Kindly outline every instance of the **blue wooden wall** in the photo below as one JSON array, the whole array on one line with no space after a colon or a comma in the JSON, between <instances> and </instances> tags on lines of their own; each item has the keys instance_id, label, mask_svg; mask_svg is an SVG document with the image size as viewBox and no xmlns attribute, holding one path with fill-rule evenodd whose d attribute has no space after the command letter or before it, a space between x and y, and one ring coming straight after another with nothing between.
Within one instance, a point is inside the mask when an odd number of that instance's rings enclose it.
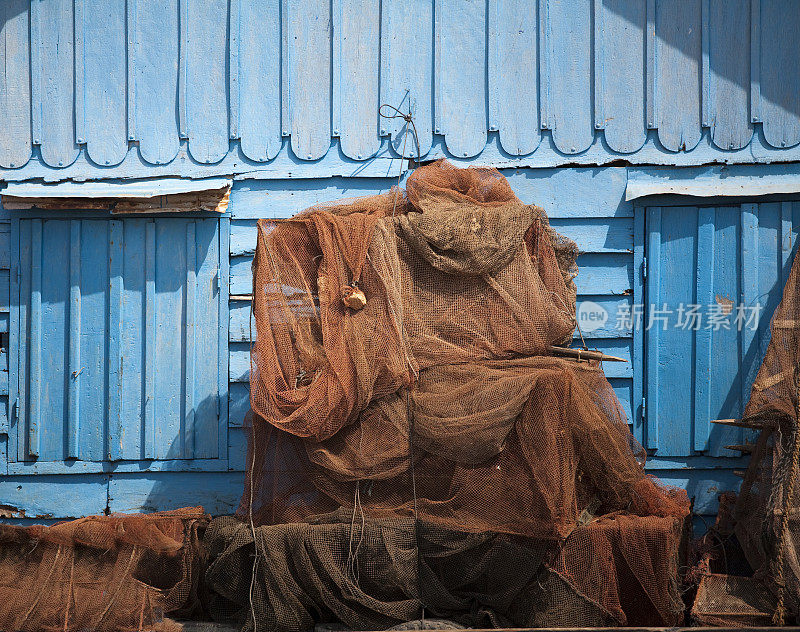
<instances>
[{"instance_id":1,"label":"blue wooden wall","mask_svg":"<svg viewBox=\"0 0 800 632\"><path fill-rule=\"evenodd\" d=\"M98 469L79 461L66 468L13 466L0 481L0 509L15 517L59 517L104 511L143 511L199 503L212 512L223 513L234 510L242 489L242 473L245 463L245 440L242 425L249 403L248 383L250 326L250 303L244 297L252 291L250 270L255 244L255 222L260 217L287 217L315 203L387 191L396 178L340 178L236 181L230 197L229 275L228 382L228 426L225 438L226 459L223 471L203 472L203 460L177 467L169 462L106 462ZM644 332L617 328L614 316L621 305L631 305L644 286L635 264L635 243L642 238L634 203L625 199L627 169L623 167L601 168L525 169L503 170L516 193L523 200L544 206L556 229L577 241L584 253L579 259L580 273L577 279L580 301L592 301L605 307L611 316L606 325L586 336L587 345L629 359L630 363L609 363L605 369L638 438L645 438L641 422L641 405L643 393L641 343ZM732 471L742 460L709 458L691 454L650 459L648 467L668 482L687 487L697 498L700 513L713 514L717 492L736 486ZM8 440L0 431L0 458L7 448ZM37 470L37 476L22 475Z\"/></svg>"},{"instance_id":2,"label":"blue wooden wall","mask_svg":"<svg viewBox=\"0 0 800 632\"><path fill-rule=\"evenodd\" d=\"M197 503L213 513L232 512L241 493L245 442L241 426L248 402L249 301L236 298L249 293L256 218L289 216L314 203L387 190L406 166L398 156L447 157L456 163L500 166L521 199L544 206L556 227L582 247L579 300L597 302L611 314L646 295L641 269L649 208L626 200L627 165L664 165L678 168L715 163L800 162L800 14L795 0L168 0L6 0L0 4L0 187L4 181L234 176L228 229L220 231L220 253L228 252L230 302L223 306L223 344L228 420L217 437L216 462L164 460L55 467L9 465L9 448L18 455L20 446L8 439L8 356L0 352L0 517L31 521L111 511L146 511ZM741 459L659 446L648 467L668 482L684 486L697 497L699 513L714 513L717 492L736 487L733 469L742 466ZM587 344L633 360L606 368L639 440L649 441L642 405L645 394L644 334L614 327L614 320L590 335ZM9 331L11 216L0 208L0 335ZM381 119L376 112L382 102L414 113L419 149L401 119ZM677 442L701 445L695 416L689 415L671 425ZM144 430L128 449L143 449Z\"/></svg>"},{"instance_id":3,"label":"blue wooden wall","mask_svg":"<svg viewBox=\"0 0 800 632\"><path fill-rule=\"evenodd\" d=\"M800 159L800 14L793 0L166 0L4 0L0 12L0 179L184 176L247 173L260 177L383 176L393 173L392 156L418 154L402 119L380 119L378 104L389 103L414 114L422 157L443 156L505 166L557 166L564 163L603 164L621 158L631 163L691 165L715 161L751 162Z\"/></svg>"}]
</instances>

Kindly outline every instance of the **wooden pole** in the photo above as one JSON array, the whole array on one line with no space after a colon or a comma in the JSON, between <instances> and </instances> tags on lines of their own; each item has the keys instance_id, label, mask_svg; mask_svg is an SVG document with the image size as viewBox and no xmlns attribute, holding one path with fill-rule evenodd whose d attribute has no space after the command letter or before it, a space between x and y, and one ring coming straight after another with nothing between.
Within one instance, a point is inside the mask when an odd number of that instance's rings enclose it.
<instances>
[{"instance_id":1,"label":"wooden pole","mask_svg":"<svg viewBox=\"0 0 800 632\"><path fill-rule=\"evenodd\" d=\"M751 454L755 448L755 444L746 443L748 444L738 444L723 446L727 449L731 450L738 451L744 454Z\"/></svg>"},{"instance_id":2,"label":"wooden pole","mask_svg":"<svg viewBox=\"0 0 800 632\"><path fill-rule=\"evenodd\" d=\"M580 360L595 360L621 362L627 362L626 359L605 354L601 352L571 348L552 346L548 348L552 354L557 356L573 358Z\"/></svg>"},{"instance_id":3,"label":"wooden pole","mask_svg":"<svg viewBox=\"0 0 800 632\"><path fill-rule=\"evenodd\" d=\"M775 428L775 423L768 419L758 420L755 419L746 421L739 419L717 419L715 420L711 420L711 423L725 426L729 426L745 428L757 430L771 428Z\"/></svg>"}]
</instances>

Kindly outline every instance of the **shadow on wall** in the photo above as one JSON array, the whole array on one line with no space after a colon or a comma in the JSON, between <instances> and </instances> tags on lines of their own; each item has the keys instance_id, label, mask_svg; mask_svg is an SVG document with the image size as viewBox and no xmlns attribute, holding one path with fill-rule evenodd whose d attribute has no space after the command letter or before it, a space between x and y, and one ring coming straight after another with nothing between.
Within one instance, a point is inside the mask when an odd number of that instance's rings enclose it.
<instances>
[{"instance_id":1,"label":"shadow on wall","mask_svg":"<svg viewBox=\"0 0 800 632\"><path fill-rule=\"evenodd\" d=\"M795 9L794 0L761 0L751 12L751 0L710 0L707 21L709 28L709 68L722 90L734 87L749 93L751 89L751 80L758 79L761 98L796 116L800 116L800 93L795 89L800 83L800 64L783 62L796 59L798 42L795 36L800 27L800 14ZM677 53L690 65L698 66L702 57L702 0L690 0L685 2L656 2L656 31L659 43ZM602 0L603 9L623 19L636 31L646 32L646 0ZM6 23L29 10L30 0L5 0L0 6L0 32ZM751 77L750 46L759 44L762 62L758 69L759 77ZM756 42L751 39L751 23L754 15L759 22L762 32L769 35Z\"/></svg>"},{"instance_id":2,"label":"shadow on wall","mask_svg":"<svg viewBox=\"0 0 800 632\"><path fill-rule=\"evenodd\" d=\"M192 460L186 458L185 441L179 436L174 439L167 454L167 459L173 459L185 471L164 471L135 473L113 473L109 484L109 505L112 511L131 512L148 512L168 510L189 506L201 506L212 515L225 515L234 513L239 503L244 488L243 469L246 446L239 439L240 430L228 428L225 444L226 453L221 455L220 465L205 471L192 471ZM195 415L217 415L218 400L215 396L204 399L195 409Z\"/></svg>"},{"instance_id":3,"label":"shadow on wall","mask_svg":"<svg viewBox=\"0 0 800 632\"><path fill-rule=\"evenodd\" d=\"M800 93L795 87L800 84L800 66L796 62L799 49L796 33L800 28L800 15L793 0L758 0L751 12L751 0L710 0L709 14L704 21L701 0L678 2L656 0L655 26L659 46L668 48L670 56L677 55L687 66L696 68L698 83L702 73L700 66L703 55L702 33L704 22L708 24L708 61L713 91L727 97L724 93L737 91L749 95L751 91L751 81L756 82L760 93L760 99L794 117L800 116ZM646 0L602 0L603 8L620 17L638 31L646 32ZM760 62L756 69L758 76L751 76L750 47L760 45ZM760 25L759 41L753 40L751 27L754 16Z\"/></svg>"}]
</instances>

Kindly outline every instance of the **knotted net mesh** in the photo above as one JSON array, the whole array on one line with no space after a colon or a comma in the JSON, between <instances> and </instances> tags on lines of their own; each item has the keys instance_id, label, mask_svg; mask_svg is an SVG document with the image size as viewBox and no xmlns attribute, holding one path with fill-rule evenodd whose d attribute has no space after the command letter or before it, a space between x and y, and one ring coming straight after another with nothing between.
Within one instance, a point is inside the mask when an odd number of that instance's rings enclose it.
<instances>
[{"instance_id":1,"label":"knotted net mesh","mask_svg":"<svg viewBox=\"0 0 800 632\"><path fill-rule=\"evenodd\" d=\"M752 386L750 397L742 421L760 430L735 508L736 525L735 532L749 562L758 576L777 598L774 623L784 623L797 619L800 609L800 496L800 437L797 430L800 417L800 261L795 257L781 300L772 317L770 341L762 364Z\"/></svg>"},{"instance_id":2,"label":"knotted net mesh","mask_svg":"<svg viewBox=\"0 0 800 632\"><path fill-rule=\"evenodd\" d=\"M88 630L103 632L158 630L168 632L181 629L170 617L189 618L200 610L199 590L202 562L200 536L210 517L200 508L188 508L174 511L143 515L94 516L51 526L20 527L0 524L0 630L29 632L52 631L68 632Z\"/></svg>"},{"instance_id":3,"label":"knotted net mesh","mask_svg":"<svg viewBox=\"0 0 800 632\"><path fill-rule=\"evenodd\" d=\"M211 526L207 539L213 552L209 576L220 612L245 618L252 629L301 629L320 621L338 621L356 629L378 628L422 616L444 616L466 624L515 625L676 624L682 611L677 589L677 547L688 503L685 493L664 487L643 472L644 451L633 439L618 401L599 364L556 357L552 347L570 342L575 326L577 245L553 231L542 208L521 203L498 170L458 169L442 161L418 168L407 180L406 191L311 208L287 221L259 220L254 273L253 317L257 335L251 354L248 473L238 519ZM256 550L255 577L237 575Z\"/></svg>"}]
</instances>

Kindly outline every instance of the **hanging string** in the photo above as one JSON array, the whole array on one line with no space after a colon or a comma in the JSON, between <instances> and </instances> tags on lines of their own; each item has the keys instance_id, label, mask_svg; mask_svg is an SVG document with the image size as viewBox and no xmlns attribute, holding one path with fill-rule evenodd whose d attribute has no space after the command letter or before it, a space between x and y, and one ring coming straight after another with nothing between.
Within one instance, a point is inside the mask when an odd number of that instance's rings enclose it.
<instances>
[{"instance_id":1,"label":"hanging string","mask_svg":"<svg viewBox=\"0 0 800 632\"><path fill-rule=\"evenodd\" d=\"M360 578L360 567L358 558L364 539L366 519L361 502L360 493L360 480L356 480L353 507L350 525L350 534L348 546L348 553L345 572L347 577L353 582L356 588L359 588ZM359 538L354 549L353 545L356 516L358 512L360 515L360 521Z\"/></svg>"},{"instance_id":2,"label":"hanging string","mask_svg":"<svg viewBox=\"0 0 800 632\"><path fill-rule=\"evenodd\" d=\"M259 550L257 534L254 522L253 509L254 482L255 468L255 458L256 454L255 443L256 422L251 417L250 440L252 448L252 453L249 465L249 486L248 515L250 532L253 539L254 550L252 571L248 594L248 598L253 626L253 632L258 632L258 622L254 608L253 598L259 559ZM255 300L250 301L249 326L249 339L251 347L251 374L253 373L252 368L252 355L254 348L254 339L252 334L253 328L253 313ZM256 268L254 259L253 272L253 290L255 294L256 285L255 272Z\"/></svg>"},{"instance_id":3,"label":"hanging string","mask_svg":"<svg viewBox=\"0 0 800 632\"><path fill-rule=\"evenodd\" d=\"M408 128L411 127L416 147L417 159L417 165L421 160L421 150L417 131L409 102L409 113L403 113L398 107L385 103L379 106L378 113L380 117L391 120L399 118L405 120L405 125L403 131L403 143L402 148L399 154L400 158L400 166L398 175L397 188L392 215L393 218L396 212L397 196L399 195L400 187L403 171L403 160L405 156L408 137ZM407 89L401 103L410 95ZM409 157L409 169L411 166L411 160Z\"/></svg>"},{"instance_id":4,"label":"hanging string","mask_svg":"<svg viewBox=\"0 0 800 632\"><path fill-rule=\"evenodd\" d=\"M403 160L406 154L409 126L412 131L416 147L417 159L416 164L419 165L421 158L421 150L417 131L409 102L409 113L404 113L397 107L384 103L378 109L379 117L387 119L394 119L401 118L405 123L403 130L403 143L401 151L399 152L400 162L392 215L395 216L398 196L400 195L400 184L403 173ZM408 423L409 470L411 481L413 504L412 510L413 514L414 535L419 566L422 562L419 543L418 510L414 456L414 417L410 399L409 389L405 389L405 400ZM399 321L400 330L404 346L408 348L407 336L403 321L401 305ZM425 610L422 587L419 585L419 594L422 605L421 618L424 623L425 617ZM410 95L407 89L401 103ZM416 378L416 373L409 359L409 365ZM411 165L410 157L407 162L410 169Z\"/></svg>"}]
</instances>

